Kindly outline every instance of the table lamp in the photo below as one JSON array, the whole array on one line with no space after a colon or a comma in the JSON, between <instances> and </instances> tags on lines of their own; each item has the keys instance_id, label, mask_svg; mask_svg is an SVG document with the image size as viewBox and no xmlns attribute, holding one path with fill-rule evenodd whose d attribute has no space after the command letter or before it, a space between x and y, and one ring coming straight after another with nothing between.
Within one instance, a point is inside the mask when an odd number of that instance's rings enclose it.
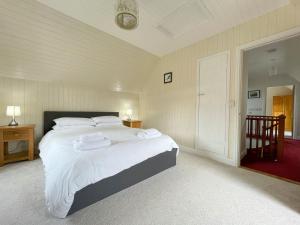
<instances>
[{"instance_id":1,"label":"table lamp","mask_svg":"<svg viewBox=\"0 0 300 225\"><path fill-rule=\"evenodd\" d=\"M18 126L18 124L15 119L16 116L20 116L21 114L20 106L7 106L6 115L8 116L12 116L12 119L10 123L9 122L9 126Z\"/></svg>"},{"instance_id":2,"label":"table lamp","mask_svg":"<svg viewBox=\"0 0 300 225\"><path fill-rule=\"evenodd\" d=\"M132 109L128 109L126 114L127 114L129 122L130 120L131 122L131 118L133 113Z\"/></svg>"}]
</instances>

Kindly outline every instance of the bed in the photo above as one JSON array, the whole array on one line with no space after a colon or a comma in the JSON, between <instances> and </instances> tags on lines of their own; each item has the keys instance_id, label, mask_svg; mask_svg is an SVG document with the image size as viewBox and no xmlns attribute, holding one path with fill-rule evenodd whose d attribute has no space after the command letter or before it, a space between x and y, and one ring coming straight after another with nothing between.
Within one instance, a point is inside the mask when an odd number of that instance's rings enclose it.
<instances>
[{"instance_id":1,"label":"bed","mask_svg":"<svg viewBox=\"0 0 300 225\"><path fill-rule=\"evenodd\" d=\"M133 185L167 169L176 165L176 158L178 151L178 146L172 144L172 147L156 154L113 175L104 178L95 182L91 182L86 186L81 188L75 192L71 199L72 203L70 205L70 199L67 213L52 213L55 217L63 218L76 212L77 211L105 198L124 189ZM44 114L44 134L50 136L52 127L55 125L53 121L54 119L62 117L82 117L87 118L99 116L119 116L119 112L78 112L46 111ZM122 127L116 129L126 132L131 132L135 129ZM120 145L136 146L138 144L129 141L129 142L120 143ZM159 140L149 141L145 149L149 149L152 145L156 146L154 142ZM108 131L112 132L115 128L109 128ZM55 133L51 136L58 136L60 135ZM46 194L47 192L47 184L46 186ZM139 144L143 141L139 141Z\"/></svg>"}]
</instances>

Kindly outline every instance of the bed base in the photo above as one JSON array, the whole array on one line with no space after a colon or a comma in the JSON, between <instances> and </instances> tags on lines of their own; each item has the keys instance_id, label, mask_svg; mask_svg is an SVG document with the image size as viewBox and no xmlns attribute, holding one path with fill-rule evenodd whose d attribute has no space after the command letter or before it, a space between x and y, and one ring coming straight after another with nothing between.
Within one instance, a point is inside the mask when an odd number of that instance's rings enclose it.
<instances>
[{"instance_id":1,"label":"bed base","mask_svg":"<svg viewBox=\"0 0 300 225\"><path fill-rule=\"evenodd\" d=\"M76 212L81 209L93 204L111 195L136 184L167 169L176 165L176 159L177 149L173 149L172 151L168 151L155 156L144 161L111 177L102 180L94 184L89 185L75 193L74 200L72 205L68 213L70 215Z\"/></svg>"}]
</instances>

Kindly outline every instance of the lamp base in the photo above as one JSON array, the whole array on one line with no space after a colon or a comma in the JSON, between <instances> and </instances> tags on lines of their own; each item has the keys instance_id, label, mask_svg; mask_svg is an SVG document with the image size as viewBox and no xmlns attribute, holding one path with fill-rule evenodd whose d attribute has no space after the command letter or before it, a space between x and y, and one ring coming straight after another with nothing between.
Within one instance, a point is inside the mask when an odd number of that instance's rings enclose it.
<instances>
[{"instance_id":1,"label":"lamp base","mask_svg":"<svg viewBox=\"0 0 300 225\"><path fill-rule=\"evenodd\" d=\"M18 124L15 120L14 117L8 125L9 126L18 126Z\"/></svg>"}]
</instances>

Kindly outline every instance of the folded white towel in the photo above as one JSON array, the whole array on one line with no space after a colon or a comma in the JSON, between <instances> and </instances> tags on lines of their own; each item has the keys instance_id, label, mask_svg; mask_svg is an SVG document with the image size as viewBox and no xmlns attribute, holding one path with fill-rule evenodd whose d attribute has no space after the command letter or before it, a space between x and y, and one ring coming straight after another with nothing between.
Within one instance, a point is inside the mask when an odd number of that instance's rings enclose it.
<instances>
[{"instance_id":1,"label":"folded white towel","mask_svg":"<svg viewBox=\"0 0 300 225\"><path fill-rule=\"evenodd\" d=\"M83 151L93 150L105 147L111 145L111 140L105 138L101 141L91 141L87 143L88 142L82 142L79 140L75 140L73 141L73 145L74 149L78 150Z\"/></svg>"},{"instance_id":2,"label":"folded white towel","mask_svg":"<svg viewBox=\"0 0 300 225\"><path fill-rule=\"evenodd\" d=\"M140 138L144 138L146 139L160 137L162 135L159 131L153 128L144 130L138 132L137 135Z\"/></svg>"},{"instance_id":3,"label":"folded white towel","mask_svg":"<svg viewBox=\"0 0 300 225\"><path fill-rule=\"evenodd\" d=\"M79 136L79 141L83 143L88 143L92 141L103 141L105 138L102 132L93 132L95 133L90 133L84 134Z\"/></svg>"},{"instance_id":4,"label":"folded white towel","mask_svg":"<svg viewBox=\"0 0 300 225\"><path fill-rule=\"evenodd\" d=\"M147 129L143 130L144 133L148 135L154 135L161 134L157 129L151 128L149 129Z\"/></svg>"}]
</instances>

